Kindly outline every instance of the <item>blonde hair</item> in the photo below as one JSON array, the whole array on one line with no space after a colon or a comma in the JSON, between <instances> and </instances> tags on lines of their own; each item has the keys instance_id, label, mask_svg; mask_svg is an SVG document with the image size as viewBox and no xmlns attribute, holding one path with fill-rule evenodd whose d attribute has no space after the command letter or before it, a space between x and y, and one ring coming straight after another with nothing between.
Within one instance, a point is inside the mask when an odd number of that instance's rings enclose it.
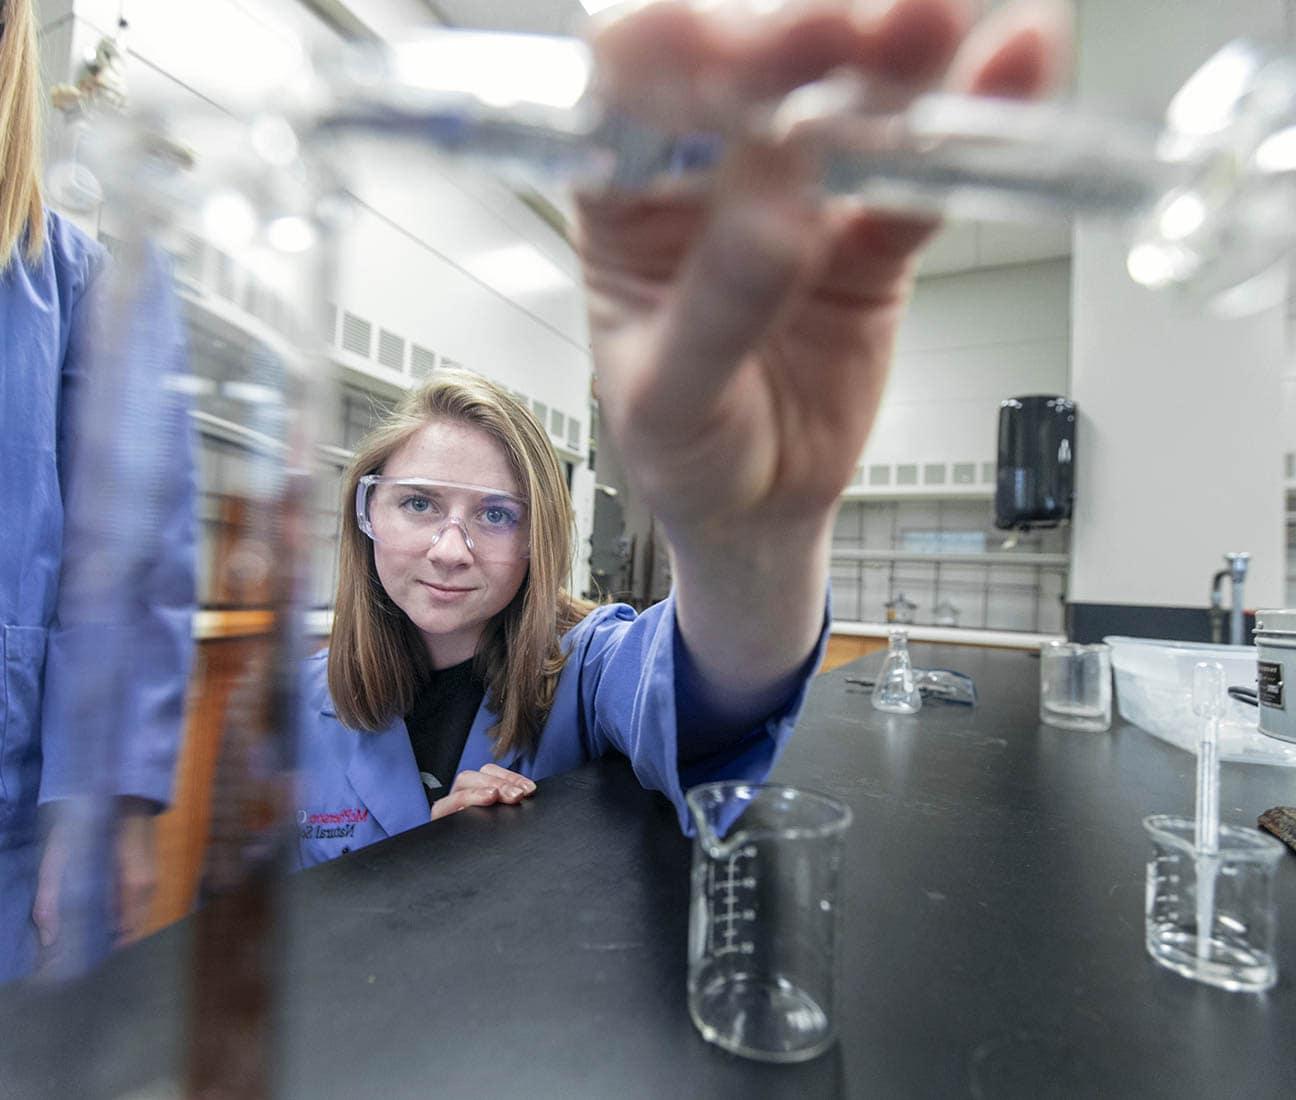
<instances>
[{"instance_id":1,"label":"blonde hair","mask_svg":"<svg viewBox=\"0 0 1296 1100\"><path fill-rule=\"evenodd\" d=\"M353 501L360 477L381 472L388 459L430 421L447 420L470 425L489 435L501 446L528 506L530 521L530 566L518 594L485 630L475 657L475 669L486 683L487 703L500 719L493 731L495 757L533 747L549 711L565 660L560 647L561 637L594 606L566 592L573 542L573 512L565 478L546 434L527 409L488 379L463 371L440 371L425 386L407 395L390 416L362 442L343 480L339 578L328 662L328 684L337 715L348 727L376 732L410 710L428 669L428 657L416 627L388 596L377 575L371 540L358 528Z\"/></svg>"},{"instance_id":2,"label":"blonde hair","mask_svg":"<svg viewBox=\"0 0 1296 1100\"><path fill-rule=\"evenodd\" d=\"M27 262L38 262L45 244L44 212L40 187L40 143L41 139L37 43L31 0L0 0L0 17L4 22L0 34L0 272L10 265L25 235Z\"/></svg>"}]
</instances>

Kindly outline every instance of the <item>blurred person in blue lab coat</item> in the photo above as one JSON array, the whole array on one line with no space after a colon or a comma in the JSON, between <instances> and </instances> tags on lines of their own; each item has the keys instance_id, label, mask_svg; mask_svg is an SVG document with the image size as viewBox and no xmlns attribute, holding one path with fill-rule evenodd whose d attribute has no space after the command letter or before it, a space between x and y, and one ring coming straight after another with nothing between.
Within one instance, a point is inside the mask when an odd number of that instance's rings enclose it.
<instances>
[{"instance_id":1,"label":"blurred person in blue lab coat","mask_svg":"<svg viewBox=\"0 0 1296 1100\"><path fill-rule=\"evenodd\" d=\"M0 513L5 519L0 558L0 982L27 975L38 963L51 974L68 973L95 960L116 941L137 935L146 917L154 879L153 815L169 801L191 653L191 616L194 598L192 493L187 414L163 383L180 350L178 320L164 272L156 269L130 289L149 308L132 311L129 298L113 297L114 321L122 342L112 356L94 334L94 315L108 295L109 266L99 245L43 205L38 172L40 146L36 41L30 0L3 0L0 40L0 472Z\"/></svg>"},{"instance_id":2,"label":"blurred person in blue lab coat","mask_svg":"<svg viewBox=\"0 0 1296 1100\"><path fill-rule=\"evenodd\" d=\"M540 779L613 749L627 754L644 785L666 792L680 811L684 787L713 778L763 778L789 735L826 637L827 564L835 513L876 414L919 248L936 230L933 221L882 215L814 196L812 159L786 145L749 139L736 148L710 197L585 196L580 202L580 249L586 274L601 423L672 546L674 586L668 599L638 615L626 606L591 607L562 589L570 557L570 502L543 428L504 392L484 381L446 375L415 394L360 449L345 480L339 592L330 649L308 663L298 818L300 863L311 865L466 807L523 801ZM1054 83L1070 38L1067 12L1053 3L1001 10L973 29L969 5L951 0L901 0L881 7L807 6L741 20L662 3L607 25L594 42L612 103L658 127L711 129L724 125L734 105L775 96L841 67L854 68L898 96L938 84L986 95L1031 96Z\"/></svg>"}]
</instances>

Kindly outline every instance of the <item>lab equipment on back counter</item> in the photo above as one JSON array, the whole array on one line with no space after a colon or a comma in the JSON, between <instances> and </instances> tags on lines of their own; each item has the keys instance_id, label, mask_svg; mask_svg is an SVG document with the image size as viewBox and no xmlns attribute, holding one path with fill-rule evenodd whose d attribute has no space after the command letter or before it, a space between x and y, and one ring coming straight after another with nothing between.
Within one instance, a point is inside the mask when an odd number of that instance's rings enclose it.
<instances>
[{"instance_id":1,"label":"lab equipment on back counter","mask_svg":"<svg viewBox=\"0 0 1296 1100\"><path fill-rule=\"evenodd\" d=\"M1111 649L1105 642L1093 645L1056 641L1044 643L1040 650L1040 697L1039 712L1041 723L1062 728L1090 732L1104 732L1111 726Z\"/></svg>"},{"instance_id":2,"label":"lab equipment on back counter","mask_svg":"<svg viewBox=\"0 0 1296 1100\"><path fill-rule=\"evenodd\" d=\"M1225 579L1230 581L1229 645L1240 646L1244 644L1244 618L1245 612L1244 587L1250 561L1250 554L1245 552L1224 554L1226 567L1213 575L1210 596L1209 618L1212 644L1220 644L1224 641L1223 634L1224 615L1221 586Z\"/></svg>"},{"instance_id":3,"label":"lab equipment on back counter","mask_svg":"<svg viewBox=\"0 0 1296 1100\"><path fill-rule=\"evenodd\" d=\"M909 625L914 623L917 605L908 599L902 591L884 604L886 622L900 624Z\"/></svg>"},{"instance_id":4,"label":"lab equipment on back counter","mask_svg":"<svg viewBox=\"0 0 1296 1100\"><path fill-rule=\"evenodd\" d=\"M1257 611L1255 637L1258 658L1255 690L1258 704L1258 726L1260 733L1283 742L1296 743L1296 701L1292 695L1292 686L1296 681L1296 609Z\"/></svg>"},{"instance_id":5,"label":"lab equipment on back counter","mask_svg":"<svg viewBox=\"0 0 1296 1100\"><path fill-rule=\"evenodd\" d=\"M872 705L877 710L898 714L913 714L921 710L923 699L915 677L908 648L908 634L902 630L890 630L888 650L872 692Z\"/></svg>"}]
</instances>

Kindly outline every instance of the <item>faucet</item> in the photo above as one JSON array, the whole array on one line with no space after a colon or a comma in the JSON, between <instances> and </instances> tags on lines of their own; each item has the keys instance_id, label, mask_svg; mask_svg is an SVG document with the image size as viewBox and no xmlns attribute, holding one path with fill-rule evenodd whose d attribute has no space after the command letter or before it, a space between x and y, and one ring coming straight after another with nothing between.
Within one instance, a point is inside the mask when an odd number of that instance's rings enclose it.
<instances>
[{"instance_id":1,"label":"faucet","mask_svg":"<svg viewBox=\"0 0 1296 1100\"><path fill-rule=\"evenodd\" d=\"M1218 644L1222 642L1223 615L1221 585L1225 577L1230 580L1231 607L1229 620L1229 645L1239 646L1243 644L1244 626L1244 607L1243 592L1250 559L1249 553L1240 552L1224 554L1228 567L1213 574L1209 611L1212 643Z\"/></svg>"}]
</instances>

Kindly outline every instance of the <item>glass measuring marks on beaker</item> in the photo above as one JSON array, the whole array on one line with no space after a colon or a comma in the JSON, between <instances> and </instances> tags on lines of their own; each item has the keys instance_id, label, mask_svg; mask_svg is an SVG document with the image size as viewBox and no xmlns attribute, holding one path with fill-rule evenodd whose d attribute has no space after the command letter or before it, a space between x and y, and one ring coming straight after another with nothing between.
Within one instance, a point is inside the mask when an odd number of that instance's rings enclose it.
<instances>
[{"instance_id":1,"label":"glass measuring marks on beaker","mask_svg":"<svg viewBox=\"0 0 1296 1100\"><path fill-rule=\"evenodd\" d=\"M1195 665L1192 690L1193 710L1202 719L1197 756L1197 790L1194 820L1161 815L1145 818L1144 825L1156 849L1147 869L1145 912L1146 948L1155 961L1186 977L1233 991L1262 991L1276 983L1274 873L1283 852L1282 844L1262 833L1219 825L1218 729L1225 702L1226 678L1222 664L1205 660Z\"/></svg>"},{"instance_id":2,"label":"glass measuring marks on beaker","mask_svg":"<svg viewBox=\"0 0 1296 1100\"><path fill-rule=\"evenodd\" d=\"M834 990L838 929L838 883L843 837L852 819L850 808L831 798L790 787L732 782L707 783L687 791L686 801L696 827L691 876L688 964L688 1004L691 1017L703 1038L738 1056L773 1062L799 1062L827 1051L836 1037Z\"/></svg>"},{"instance_id":3,"label":"glass measuring marks on beaker","mask_svg":"<svg viewBox=\"0 0 1296 1100\"><path fill-rule=\"evenodd\" d=\"M1200 856L1194 842L1193 820L1154 814L1142 822L1156 849L1146 871L1145 938L1147 951L1156 962L1183 976L1230 991L1259 992L1272 987L1277 979L1275 873L1285 848L1278 840L1254 830L1220 825L1216 854ZM1202 890L1212 892L1209 926L1203 933L1199 916Z\"/></svg>"}]
</instances>

